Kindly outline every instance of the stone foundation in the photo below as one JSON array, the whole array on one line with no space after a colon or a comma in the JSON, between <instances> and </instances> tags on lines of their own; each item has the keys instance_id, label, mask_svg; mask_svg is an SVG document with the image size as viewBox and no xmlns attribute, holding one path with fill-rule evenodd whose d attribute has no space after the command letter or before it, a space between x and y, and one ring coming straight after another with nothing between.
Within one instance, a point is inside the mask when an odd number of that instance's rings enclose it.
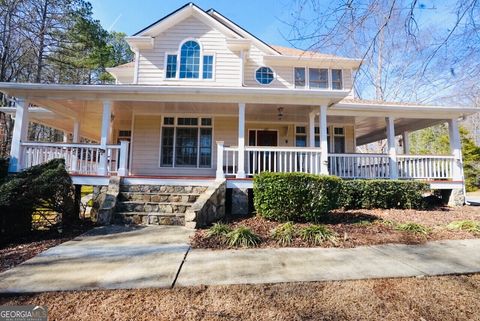
<instances>
[{"instance_id":1,"label":"stone foundation","mask_svg":"<svg viewBox=\"0 0 480 321\"><path fill-rule=\"evenodd\" d=\"M109 181L108 187L103 186L101 187L95 187L94 190L93 206L91 212L92 221L99 225L107 225L112 223L113 216L115 212L116 203L120 190L120 182L121 178L117 176L112 176Z\"/></svg>"},{"instance_id":2,"label":"stone foundation","mask_svg":"<svg viewBox=\"0 0 480 321\"><path fill-rule=\"evenodd\" d=\"M226 182L225 180L224 180L220 182L217 182L213 185L208 187L207 189L187 211L185 214L185 226L191 228L199 228L204 227L223 218L225 215Z\"/></svg>"},{"instance_id":3,"label":"stone foundation","mask_svg":"<svg viewBox=\"0 0 480 321\"><path fill-rule=\"evenodd\" d=\"M465 205L465 197L464 190L462 189L452 189L448 202L448 206L456 207L457 206L461 206Z\"/></svg>"},{"instance_id":4,"label":"stone foundation","mask_svg":"<svg viewBox=\"0 0 480 321\"><path fill-rule=\"evenodd\" d=\"M248 215L249 213L248 191L248 189L243 189L233 188L232 191L232 207L231 214L234 215Z\"/></svg>"}]
</instances>

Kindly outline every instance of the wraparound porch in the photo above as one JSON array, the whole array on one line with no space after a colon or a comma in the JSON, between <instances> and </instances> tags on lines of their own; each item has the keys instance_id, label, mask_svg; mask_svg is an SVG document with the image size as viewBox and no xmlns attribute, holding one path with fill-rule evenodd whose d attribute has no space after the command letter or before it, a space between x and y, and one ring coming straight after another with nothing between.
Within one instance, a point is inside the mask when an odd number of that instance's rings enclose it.
<instances>
[{"instance_id":1,"label":"wraparound porch","mask_svg":"<svg viewBox=\"0 0 480 321\"><path fill-rule=\"evenodd\" d=\"M195 95L189 96L169 94L168 101L161 101L161 96L150 97L148 101L141 94L138 101L133 100L138 93L130 93L128 97L116 101L114 93L101 98L99 93L90 98L75 99L75 92L62 93L56 98L49 88L48 99L37 91L31 96L17 97L15 111L16 124L13 137L11 171L16 171L58 157L66 159L67 169L76 176L93 177L123 176L164 177L174 176L191 177L205 176L231 180L248 178L261 171L291 172L295 171L320 174L330 174L349 179L362 178L394 178L449 182L463 182L457 118L466 111L459 108L363 104L356 102L343 102L333 97L318 98L319 105L312 107L312 98L304 101L296 94L297 103L282 100L284 95L276 97L272 91L258 99L261 103L207 102L215 98ZM408 155L408 132L442 122L449 122L451 155ZM48 110L50 114L47 124L56 124L72 137L70 143L40 143L27 141L26 128L29 120L42 122L35 114L29 112L30 103ZM387 138L387 149L381 154L358 153L358 145ZM277 131L276 144L263 144L250 138L257 131ZM160 158L168 152L165 148L165 127L169 127L173 143L170 157L165 161ZM121 131L129 131L131 143L122 142ZM404 135L402 151L395 138ZM205 150L203 163L199 160L202 146ZM82 137L99 143L81 143ZM182 140L178 140L179 132L176 128L187 129L182 131ZM200 147L200 142L204 137L207 143ZM194 101L201 97L202 101L186 102L187 98ZM192 167L185 166L186 162L197 165ZM192 155L196 158L192 161L187 158ZM82 87L83 95L87 94L86 89ZM192 119L199 122L194 126ZM240 98L232 95L229 99Z\"/></svg>"}]
</instances>

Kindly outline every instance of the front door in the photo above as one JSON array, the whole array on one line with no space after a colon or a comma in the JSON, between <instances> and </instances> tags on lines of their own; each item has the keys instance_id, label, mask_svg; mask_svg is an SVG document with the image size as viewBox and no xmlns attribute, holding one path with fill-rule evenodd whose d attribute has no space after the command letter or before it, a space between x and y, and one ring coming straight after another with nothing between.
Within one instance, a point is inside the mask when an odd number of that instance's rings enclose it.
<instances>
[{"instance_id":1,"label":"front door","mask_svg":"<svg viewBox=\"0 0 480 321\"><path fill-rule=\"evenodd\" d=\"M261 131L257 131L257 146L277 146L278 144L278 139L277 135L278 133L277 131L259 130Z\"/></svg>"},{"instance_id":2,"label":"front door","mask_svg":"<svg viewBox=\"0 0 480 321\"><path fill-rule=\"evenodd\" d=\"M247 154L249 154L247 166L247 170L252 174L257 174L263 171L275 171L274 153L271 151L257 151L251 151ZM278 132L271 130L249 130L249 146L278 146Z\"/></svg>"}]
</instances>

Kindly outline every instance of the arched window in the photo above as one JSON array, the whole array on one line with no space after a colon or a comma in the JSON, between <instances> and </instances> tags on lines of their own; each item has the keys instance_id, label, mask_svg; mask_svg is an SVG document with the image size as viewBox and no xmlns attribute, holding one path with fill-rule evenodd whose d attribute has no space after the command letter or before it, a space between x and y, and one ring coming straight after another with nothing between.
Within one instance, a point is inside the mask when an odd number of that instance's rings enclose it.
<instances>
[{"instance_id":1,"label":"arched window","mask_svg":"<svg viewBox=\"0 0 480 321\"><path fill-rule=\"evenodd\" d=\"M196 41L191 40L186 42L181 46L180 59L180 65L179 78L199 78L200 74L200 46Z\"/></svg>"}]
</instances>

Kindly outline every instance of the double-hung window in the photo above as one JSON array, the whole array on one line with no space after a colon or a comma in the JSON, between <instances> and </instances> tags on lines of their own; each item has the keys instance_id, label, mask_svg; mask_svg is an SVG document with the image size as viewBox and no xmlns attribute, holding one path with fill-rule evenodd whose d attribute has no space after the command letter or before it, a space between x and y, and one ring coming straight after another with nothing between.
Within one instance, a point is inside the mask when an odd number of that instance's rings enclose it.
<instances>
[{"instance_id":1,"label":"double-hung window","mask_svg":"<svg viewBox=\"0 0 480 321\"><path fill-rule=\"evenodd\" d=\"M211 118L163 117L161 148L161 167L180 167L203 168L211 168L212 154L212 122Z\"/></svg>"},{"instance_id":2,"label":"double-hung window","mask_svg":"<svg viewBox=\"0 0 480 321\"><path fill-rule=\"evenodd\" d=\"M212 55L204 55L203 58L203 79L212 79L213 77L213 60L214 60Z\"/></svg>"},{"instance_id":3,"label":"double-hung window","mask_svg":"<svg viewBox=\"0 0 480 321\"><path fill-rule=\"evenodd\" d=\"M295 88L305 88L306 82L306 68L302 67L295 67L294 70L294 74Z\"/></svg>"},{"instance_id":4,"label":"double-hung window","mask_svg":"<svg viewBox=\"0 0 480 321\"><path fill-rule=\"evenodd\" d=\"M342 70L340 69L333 69L331 70L332 78L332 89L340 90L343 89L342 78Z\"/></svg>"},{"instance_id":5,"label":"double-hung window","mask_svg":"<svg viewBox=\"0 0 480 321\"><path fill-rule=\"evenodd\" d=\"M298 147L307 147L307 140L306 127L304 126L298 126L296 127L295 146Z\"/></svg>"},{"instance_id":6,"label":"double-hung window","mask_svg":"<svg viewBox=\"0 0 480 321\"><path fill-rule=\"evenodd\" d=\"M166 74L166 78L176 78L177 62L177 55L169 55L171 54L167 55Z\"/></svg>"},{"instance_id":7,"label":"double-hung window","mask_svg":"<svg viewBox=\"0 0 480 321\"><path fill-rule=\"evenodd\" d=\"M328 80L328 69L310 68L309 69L309 87L312 88L317 88L326 89L329 87Z\"/></svg>"}]
</instances>

